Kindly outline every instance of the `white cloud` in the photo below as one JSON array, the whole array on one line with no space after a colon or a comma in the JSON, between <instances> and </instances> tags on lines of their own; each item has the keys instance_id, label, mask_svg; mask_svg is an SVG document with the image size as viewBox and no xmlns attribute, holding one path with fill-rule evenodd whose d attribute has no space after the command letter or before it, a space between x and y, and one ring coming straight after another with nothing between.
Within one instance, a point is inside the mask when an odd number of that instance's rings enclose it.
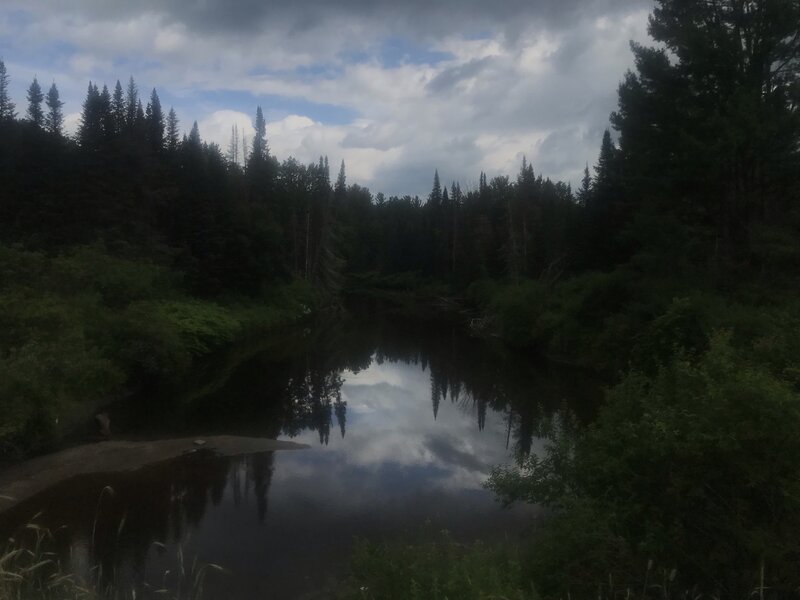
<instances>
[{"instance_id":1,"label":"white cloud","mask_svg":"<svg viewBox=\"0 0 800 600\"><path fill-rule=\"evenodd\" d=\"M133 73L143 91L155 86L173 100L185 128L198 119L202 137L227 148L232 124L249 129L253 116L224 106L225 93L248 94L269 113L271 97L280 97L282 106L297 104L296 110L282 108L278 118L268 123L268 141L275 156L309 162L327 154L333 164L346 160L349 179L390 194L426 193L435 167L445 180L473 181L481 169L490 174L514 174L524 153L545 176L578 181L585 162L594 163L609 112L615 108L615 88L632 61L627 40L644 40L649 2L594 2L581 11L576 3L539 2L535 8L499 6L480 39L459 34L459 18L468 33L471 20L459 15L449 28L427 22L409 9L380 4L361 15L324 9L316 22L308 5L294 10L275 7L275 18L253 28L209 2L194 6L182 17L176 0L163 5L147 1L138 7L82 0L82 10L68 11L44 0L29 3L9 2L31 17L13 30L0 7L0 26L26 59L7 61L12 78L27 80L35 72L56 79L70 114L79 111L88 79L110 84ZM446 53L450 58L437 62L382 64L378 51L390 36L406 37L422 48ZM310 103L343 107L355 115L349 122L326 123L302 107ZM53 55L39 39L64 44L69 50ZM391 13L398 17L394 30L379 16ZM233 35L227 28L238 22L242 34ZM597 12L613 3L627 8ZM419 24L419 32L408 28L411 22ZM564 25L566 15L579 17Z\"/></svg>"}]
</instances>

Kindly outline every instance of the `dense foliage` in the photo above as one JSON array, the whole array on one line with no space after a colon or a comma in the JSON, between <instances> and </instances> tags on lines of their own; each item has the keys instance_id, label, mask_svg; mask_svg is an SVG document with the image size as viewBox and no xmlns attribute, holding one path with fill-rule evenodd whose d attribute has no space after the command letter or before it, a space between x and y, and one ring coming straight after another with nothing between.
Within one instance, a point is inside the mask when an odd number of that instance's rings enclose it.
<instances>
[{"instance_id":1,"label":"dense foliage","mask_svg":"<svg viewBox=\"0 0 800 600\"><path fill-rule=\"evenodd\" d=\"M390 544L374 544L364 541L359 542L353 555L353 567L356 574L342 584L335 597L344 600L419 600L423 599L440 600L455 598L466 600L487 600L498 598L518 600L534 599L538 597L532 588L525 590L520 587L521 565L516 550L489 546L479 543L467 546L456 544L445 532L429 542L410 545L398 543Z\"/></svg>"}]
</instances>

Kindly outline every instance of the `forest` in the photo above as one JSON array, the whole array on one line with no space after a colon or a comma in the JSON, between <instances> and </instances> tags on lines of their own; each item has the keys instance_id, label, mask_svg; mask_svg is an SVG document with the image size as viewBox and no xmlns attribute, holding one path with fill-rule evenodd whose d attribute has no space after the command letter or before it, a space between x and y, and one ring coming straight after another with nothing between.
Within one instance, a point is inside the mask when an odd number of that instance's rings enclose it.
<instances>
[{"instance_id":1,"label":"forest","mask_svg":"<svg viewBox=\"0 0 800 600\"><path fill-rule=\"evenodd\" d=\"M515 177L479 175L475 190L442 179L432 163L430 195L389 197L348 181L345 163L330 165L325 155L311 165L273 155L261 106L256 109L249 141L233 131L228 149L204 141L195 121L189 128L161 105L157 91L141 92L135 82L89 83L76 136L64 135L62 105L55 82L46 94L34 78L24 100L10 97L10 74L0 61L0 453L9 461L53 447L61 424L92 411L99 402L176 379L197 361L227 346L315 316L335 315L342 296L357 293L425 300L447 298L472 312L474 335L500 338L512 350L587 369L602 377L608 389L592 423L578 436L555 430L545 453L522 454L518 466L495 469L487 485L502 501L545 504L555 513L511 564L506 554L469 547L459 561L506 565L485 575L488 589L466 590L457 566L438 557L421 566L401 547L362 547L352 594L368 583L376 598L413 598L408 581L437 579L453 597L624 597L633 587L645 597L790 597L799 591L800 471L800 42L800 4L795 0L719 1L659 0L648 24L653 45L631 44L636 68L621 75L617 108L578 189L548 178L524 158ZM409 570L388 568L394 559Z\"/></svg>"}]
</instances>

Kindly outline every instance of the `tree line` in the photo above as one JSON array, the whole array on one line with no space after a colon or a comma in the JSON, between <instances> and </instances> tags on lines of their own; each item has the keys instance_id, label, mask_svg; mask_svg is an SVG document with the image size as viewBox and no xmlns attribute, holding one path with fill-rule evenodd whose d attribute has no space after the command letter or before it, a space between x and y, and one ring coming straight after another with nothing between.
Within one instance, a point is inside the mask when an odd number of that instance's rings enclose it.
<instances>
[{"instance_id":1,"label":"tree line","mask_svg":"<svg viewBox=\"0 0 800 600\"><path fill-rule=\"evenodd\" d=\"M566 270L596 264L597 254L587 241L603 239L597 228L609 226L607 206L613 193L616 149L606 134L594 177L588 175L576 196L569 185L542 177L524 158L517 178L479 176L478 189L462 190L459 181L443 186L435 168L432 189L427 198L375 195L358 184L348 184L343 161L333 183L327 156L305 166L291 157L281 163L270 153L262 109L257 108L251 140L234 128L228 150L202 140L197 122L183 136L173 107L165 113L155 88L144 105L134 79L110 89L90 82L75 136L63 134L63 105L55 82L45 97L36 78L28 89L25 117L19 117L8 92L9 74L0 60L0 122L3 177L0 231L5 241L48 250L103 239L112 250L154 253L175 263L197 293L213 295L228 291L252 293L274 280L300 276L329 291L338 291L345 273L371 271L383 274L414 272L462 286L481 278L554 277Z\"/></svg>"}]
</instances>

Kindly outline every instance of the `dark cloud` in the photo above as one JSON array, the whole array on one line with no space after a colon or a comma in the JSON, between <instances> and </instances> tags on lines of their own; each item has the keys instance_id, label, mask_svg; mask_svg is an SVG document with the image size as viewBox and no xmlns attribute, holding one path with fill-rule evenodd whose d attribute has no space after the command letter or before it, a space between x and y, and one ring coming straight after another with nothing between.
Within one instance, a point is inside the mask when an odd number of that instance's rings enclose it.
<instances>
[{"instance_id":1,"label":"dark cloud","mask_svg":"<svg viewBox=\"0 0 800 600\"><path fill-rule=\"evenodd\" d=\"M87 80L125 78L129 73L166 93L184 122L211 120L219 126L217 143L224 144L233 119L249 119L222 109L246 110L226 102L224 94L245 95L268 108L280 97L281 109L273 112L268 130L280 159L292 155L307 162L322 153L346 158L357 182L388 194L428 194L435 167L446 181L458 180L467 188L483 169L489 176L516 173L523 153L536 165L537 173L578 183L585 162L594 163L609 113L616 107L616 86L631 63L628 39L643 35L645 14L653 0L405 0L283 1L237 0L0 0L0 34L19 49L30 48L29 56L13 67L22 80L47 73L62 84L74 124ZM333 120L328 111L309 112L309 104L338 107L347 117ZM59 41L69 50L54 55L44 46ZM27 16L23 25L8 16L16 11ZM35 45L44 48L37 58Z\"/></svg>"},{"instance_id":2,"label":"dark cloud","mask_svg":"<svg viewBox=\"0 0 800 600\"><path fill-rule=\"evenodd\" d=\"M438 93L449 91L462 81L479 75L494 59L487 57L485 58L473 60L466 63L444 69L439 73L428 83L427 88L429 92Z\"/></svg>"},{"instance_id":3,"label":"dark cloud","mask_svg":"<svg viewBox=\"0 0 800 600\"><path fill-rule=\"evenodd\" d=\"M296 0L292 2L273 0L146 0L135 2L127 0L77 0L67 3L57 0L33 0L32 5L41 5L94 19L120 19L144 13L158 13L171 22L183 24L197 33L246 35L275 27L300 33L306 33L326 26L332 21L358 21L383 31L395 29L406 35L424 37L452 33L456 30L478 32L499 28L512 39L521 32L520 25L535 20L545 27L561 29L570 27L575 21L588 15L606 15L644 5L643 0L503 0L496 2L481 0L403 0L346 0L335 2L320 0Z\"/></svg>"}]
</instances>

